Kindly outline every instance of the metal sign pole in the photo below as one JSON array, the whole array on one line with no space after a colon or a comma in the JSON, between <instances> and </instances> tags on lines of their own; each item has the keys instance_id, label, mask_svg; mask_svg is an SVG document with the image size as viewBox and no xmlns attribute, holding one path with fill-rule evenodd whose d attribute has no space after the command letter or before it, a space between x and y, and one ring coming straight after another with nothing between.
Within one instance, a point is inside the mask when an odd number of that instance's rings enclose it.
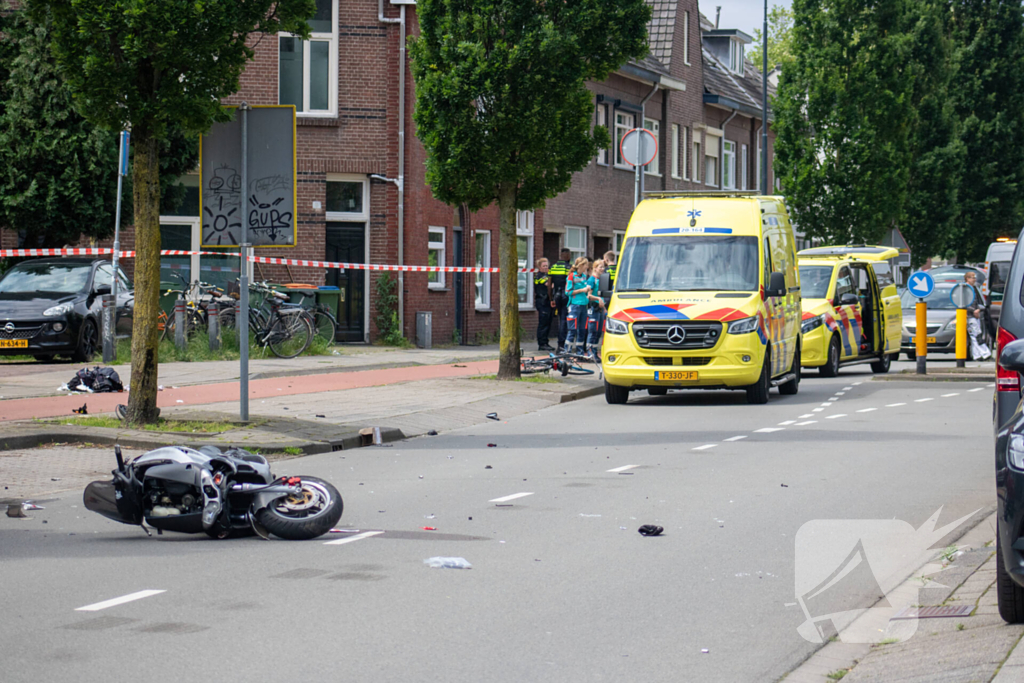
<instances>
[{"instance_id":1,"label":"metal sign pole","mask_svg":"<svg viewBox=\"0 0 1024 683\"><path fill-rule=\"evenodd\" d=\"M104 325L103 358L104 362L113 362L116 357L116 310L119 292L119 277L118 277L120 242L119 238L122 201L123 178L127 174L130 136L129 131L122 131L119 136L120 145L119 150L117 193L115 220L115 229L112 258L113 278L111 295L112 305L104 308Z\"/></svg>"},{"instance_id":2,"label":"metal sign pole","mask_svg":"<svg viewBox=\"0 0 1024 683\"><path fill-rule=\"evenodd\" d=\"M635 173L634 207L634 210L639 203L640 199L641 167L638 165L634 165ZM640 158L642 158L642 146L644 143L643 136L639 135L640 140L637 143L638 152L634 162L639 162Z\"/></svg>"},{"instance_id":3,"label":"metal sign pole","mask_svg":"<svg viewBox=\"0 0 1024 683\"><path fill-rule=\"evenodd\" d=\"M768 195L768 126L769 122L768 113L768 2L765 0L764 5L763 39L762 48L763 55L762 74L762 144L761 163L762 169L759 188L761 195Z\"/></svg>"},{"instance_id":4,"label":"metal sign pole","mask_svg":"<svg viewBox=\"0 0 1024 683\"><path fill-rule=\"evenodd\" d=\"M240 295L240 307L238 319L238 334L240 350L240 418L243 422L249 419L248 387L249 373L249 289L248 266L250 248L247 211L248 201L248 181L247 177L248 149L247 113L250 106L244 101L240 106L241 150L241 195L240 199L241 213Z\"/></svg>"}]
</instances>

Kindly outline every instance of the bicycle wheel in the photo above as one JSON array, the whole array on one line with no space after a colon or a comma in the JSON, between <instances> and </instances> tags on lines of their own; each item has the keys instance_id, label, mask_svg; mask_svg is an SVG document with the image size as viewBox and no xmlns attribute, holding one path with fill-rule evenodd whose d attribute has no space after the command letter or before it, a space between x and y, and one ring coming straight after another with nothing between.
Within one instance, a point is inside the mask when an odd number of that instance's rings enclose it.
<instances>
[{"instance_id":1,"label":"bicycle wheel","mask_svg":"<svg viewBox=\"0 0 1024 683\"><path fill-rule=\"evenodd\" d=\"M325 310L318 308L313 311L313 323L315 334L331 343L335 341L336 336L337 324L335 319L332 314Z\"/></svg>"},{"instance_id":2,"label":"bicycle wheel","mask_svg":"<svg viewBox=\"0 0 1024 683\"><path fill-rule=\"evenodd\" d=\"M311 343L313 335L313 329L308 317L294 314L282 316L278 314L268 332L267 341L271 351L277 356L283 358L293 358L305 351Z\"/></svg>"},{"instance_id":3,"label":"bicycle wheel","mask_svg":"<svg viewBox=\"0 0 1024 683\"><path fill-rule=\"evenodd\" d=\"M532 374L550 371L553 367L553 361L550 359L537 360L539 359L526 359L522 361L521 374Z\"/></svg>"}]
</instances>

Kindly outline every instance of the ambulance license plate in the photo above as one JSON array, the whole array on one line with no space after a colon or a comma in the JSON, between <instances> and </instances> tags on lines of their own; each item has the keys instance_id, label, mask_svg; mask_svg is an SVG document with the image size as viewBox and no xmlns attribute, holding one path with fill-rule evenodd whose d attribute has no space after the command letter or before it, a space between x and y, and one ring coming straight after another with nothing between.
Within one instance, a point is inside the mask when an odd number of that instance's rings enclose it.
<instances>
[{"instance_id":1,"label":"ambulance license plate","mask_svg":"<svg viewBox=\"0 0 1024 683\"><path fill-rule=\"evenodd\" d=\"M0 349L7 348L28 348L28 340L22 339L16 339L14 340L0 340Z\"/></svg>"},{"instance_id":2,"label":"ambulance license plate","mask_svg":"<svg viewBox=\"0 0 1024 683\"><path fill-rule=\"evenodd\" d=\"M655 371L654 378L657 381L688 381L697 380L700 374L696 371Z\"/></svg>"},{"instance_id":3,"label":"ambulance license plate","mask_svg":"<svg viewBox=\"0 0 1024 683\"><path fill-rule=\"evenodd\" d=\"M926 337L926 343L932 344L936 343L936 337ZM916 343L916 337L912 337L911 339L911 343Z\"/></svg>"}]
</instances>

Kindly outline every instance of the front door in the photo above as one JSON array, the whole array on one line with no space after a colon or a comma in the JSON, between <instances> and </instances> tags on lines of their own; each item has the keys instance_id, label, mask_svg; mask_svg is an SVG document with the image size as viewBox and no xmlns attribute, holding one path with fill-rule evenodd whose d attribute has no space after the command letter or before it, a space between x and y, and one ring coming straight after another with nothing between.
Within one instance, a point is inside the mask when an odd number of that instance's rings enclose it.
<instances>
[{"instance_id":1,"label":"front door","mask_svg":"<svg viewBox=\"0 0 1024 683\"><path fill-rule=\"evenodd\" d=\"M364 314L365 310L365 270L346 269L344 274L333 268L327 272L326 285L339 287L340 293L339 308L337 312L338 332L337 337L338 341L360 342L365 340ZM326 260L347 263L365 263L365 223L329 222L326 226Z\"/></svg>"}]
</instances>

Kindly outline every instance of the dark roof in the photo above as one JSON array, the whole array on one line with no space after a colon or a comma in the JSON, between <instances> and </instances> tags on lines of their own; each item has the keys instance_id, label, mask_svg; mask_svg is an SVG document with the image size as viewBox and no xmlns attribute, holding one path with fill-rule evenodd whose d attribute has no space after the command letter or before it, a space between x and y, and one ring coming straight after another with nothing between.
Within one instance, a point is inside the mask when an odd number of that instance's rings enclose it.
<instances>
[{"instance_id":1,"label":"dark roof","mask_svg":"<svg viewBox=\"0 0 1024 683\"><path fill-rule=\"evenodd\" d=\"M749 59L745 59L743 76L736 74L729 70L728 66L702 46L704 84L705 90L704 102L718 104L761 118L762 109L762 74ZM714 30L714 24L701 14L700 18L702 34ZM769 82L769 97L774 96L776 90Z\"/></svg>"}]
</instances>

